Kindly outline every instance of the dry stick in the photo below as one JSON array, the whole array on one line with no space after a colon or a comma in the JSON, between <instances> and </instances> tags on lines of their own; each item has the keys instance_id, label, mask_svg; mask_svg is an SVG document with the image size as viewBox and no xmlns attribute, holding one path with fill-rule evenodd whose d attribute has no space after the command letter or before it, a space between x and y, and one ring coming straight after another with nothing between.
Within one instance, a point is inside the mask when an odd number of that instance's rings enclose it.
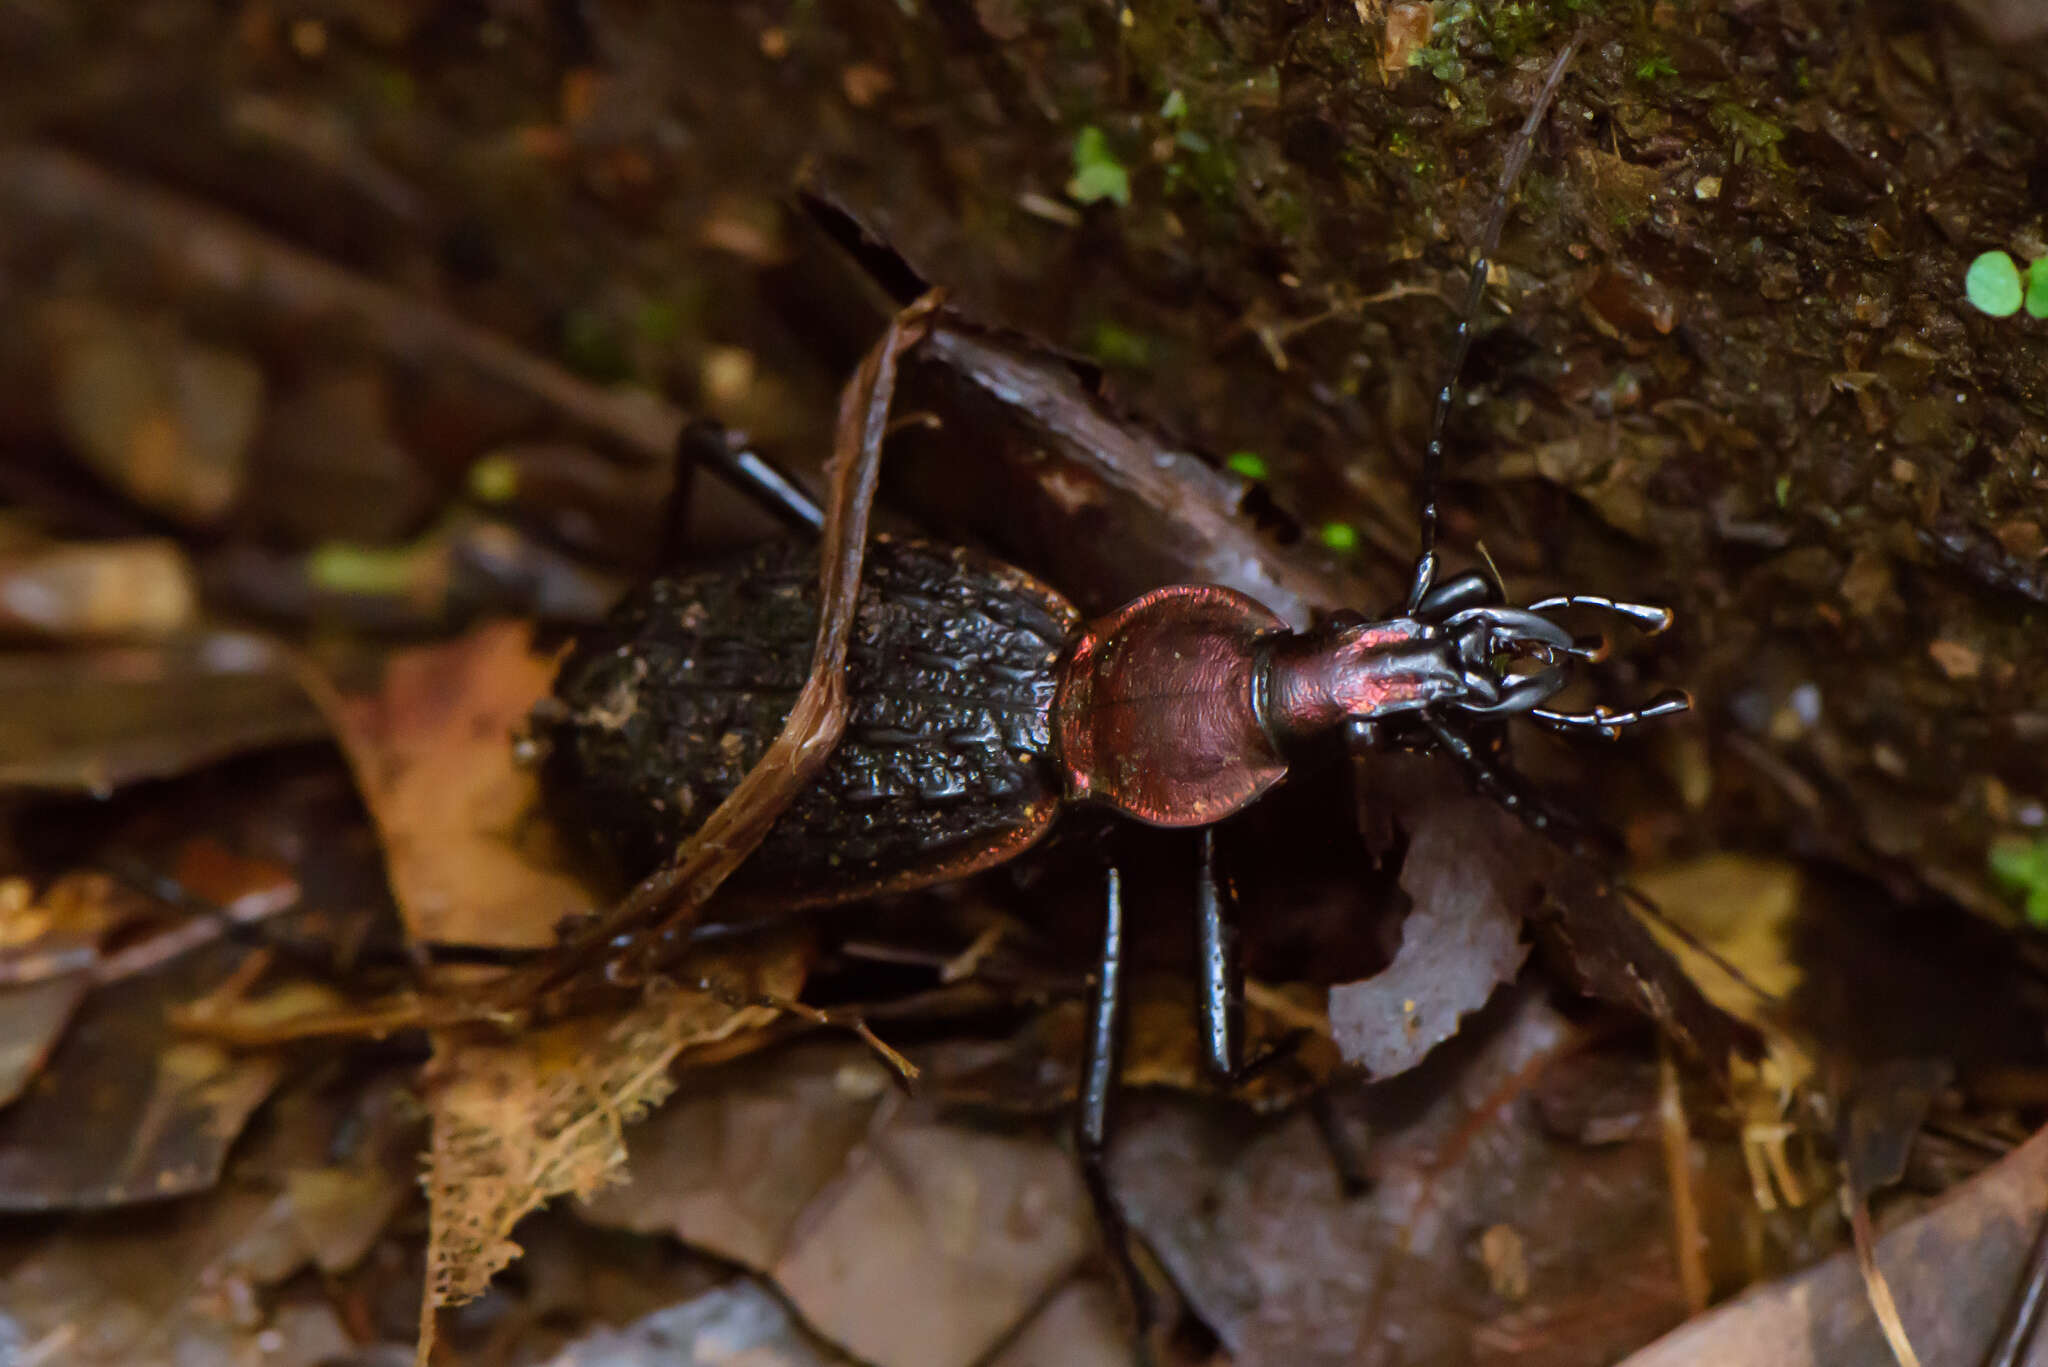
<instances>
[{"instance_id":1,"label":"dry stick","mask_svg":"<svg viewBox=\"0 0 2048 1367\"><path fill-rule=\"evenodd\" d=\"M1888 1283L1876 1259L1876 1237L1873 1230L1867 1199L1853 1194L1846 1179L1841 1192L1849 1209L1854 1257L1872 1310L1886 1343L1899 1367L1920 1367L1920 1361L1912 1346Z\"/></svg>"},{"instance_id":2,"label":"dry stick","mask_svg":"<svg viewBox=\"0 0 2048 1367\"><path fill-rule=\"evenodd\" d=\"M374 282L191 199L105 170L78 156L42 144L0 142L0 218L13 234L48 228L91 242L119 242L180 287L213 289L254 300L312 330L352 323L379 340L389 353L425 370L458 366L539 400L561 417L586 432L602 434L643 461L666 460L685 415L653 394L599 387L501 337L402 291Z\"/></svg>"},{"instance_id":3,"label":"dry stick","mask_svg":"<svg viewBox=\"0 0 2048 1367\"><path fill-rule=\"evenodd\" d=\"M1668 1043L1659 1049L1659 1122L1667 1180L1672 1202L1672 1233L1676 1260L1689 1314L1698 1315L1708 1307L1711 1287L1702 1250L1704 1239L1692 1176L1691 1139L1677 1071Z\"/></svg>"},{"instance_id":4,"label":"dry stick","mask_svg":"<svg viewBox=\"0 0 2048 1367\"><path fill-rule=\"evenodd\" d=\"M897 314L844 393L837 422L830 502L822 533L819 631L809 677L780 733L735 789L678 849L667 865L647 877L615 908L577 930L568 942L529 972L516 973L491 993L500 1006L522 1006L612 954L619 937L631 935L657 952L682 940L706 900L760 842L800 790L818 774L840 740L846 721L844 662L857 608L861 570L899 358L926 335L940 298L934 291ZM655 972L663 965L643 962L634 967Z\"/></svg>"}]
</instances>

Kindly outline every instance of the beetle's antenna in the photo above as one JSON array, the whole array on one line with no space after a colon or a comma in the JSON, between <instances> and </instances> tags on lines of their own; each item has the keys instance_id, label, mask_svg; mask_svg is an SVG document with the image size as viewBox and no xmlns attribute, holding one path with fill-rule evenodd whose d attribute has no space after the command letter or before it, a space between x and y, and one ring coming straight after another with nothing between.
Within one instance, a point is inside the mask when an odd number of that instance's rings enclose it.
<instances>
[{"instance_id":1,"label":"beetle's antenna","mask_svg":"<svg viewBox=\"0 0 2048 1367\"><path fill-rule=\"evenodd\" d=\"M1446 378L1438 394L1420 477L1420 552L1407 609L1412 614L1435 579L1435 548L1439 519L1439 495L1443 465L1443 440L1455 388L1470 348L1471 330L1482 302L1492 256L1497 249L1511 205L1511 192L1533 150L1536 130L1547 113L1567 67L1582 41L1582 34L1575 34L1554 62L1504 164L1495 202L1472 268L1463 309L1455 329L1451 359Z\"/></svg>"}]
</instances>

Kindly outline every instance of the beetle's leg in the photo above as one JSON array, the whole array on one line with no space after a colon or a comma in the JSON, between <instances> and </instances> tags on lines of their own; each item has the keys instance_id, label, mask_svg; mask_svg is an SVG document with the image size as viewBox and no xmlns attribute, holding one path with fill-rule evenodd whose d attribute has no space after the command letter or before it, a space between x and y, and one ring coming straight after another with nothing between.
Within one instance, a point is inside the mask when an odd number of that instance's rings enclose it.
<instances>
[{"instance_id":1,"label":"beetle's leg","mask_svg":"<svg viewBox=\"0 0 2048 1367\"><path fill-rule=\"evenodd\" d=\"M1232 916L1235 898L1217 868L1214 827L1204 827L1199 834L1195 897L1199 959L1201 1028L1206 1066L1218 1079L1236 1080L1243 1071L1243 976Z\"/></svg>"},{"instance_id":2,"label":"beetle's leg","mask_svg":"<svg viewBox=\"0 0 2048 1367\"><path fill-rule=\"evenodd\" d=\"M1245 1055L1244 1006L1244 978L1235 923L1235 893L1218 866L1214 827L1204 827L1199 834L1195 897L1200 985L1199 1013L1205 1066L1212 1076L1229 1084L1243 1084L1294 1055L1309 1034L1306 1030L1291 1031L1247 1059Z\"/></svg>"},{"instance_id":3,"label":"beetle's leg","mask_svg":"<svg viewBox=\"0 0 2048 1367\"><path fill-rule=\"evenodd\" d=\"M1119 869L1112 865L1106 872L1104 940L1091 993L1078 1104L1075 1117L1075 1142L1082 1175L1114 1268L1130 1295L1141 1353L1147 1350L1153 1319L1151 1296L1133 1255L1129 1227L1108 1179L1106 1153L1111 1115L1121 1062L1122 1022L1121 1015L1124 917Z\"/></svg>"},{"instance_id":4,"label":"beetle's leg","mask_svg":"<svg viewBox=\"0 0 2048 1367\"><path fill-rule=\"evenodd\" d=\"M708 419L694 419L684 424L677 441L674 488L670 496L664 528L664 558L669 564L685 545L684 530L690 504L690 487L695 470L709 470L794 531L817 537L822 532L825 512L803 486L773 463L751 449L744 436Z\"/></svg>"},{"instance_id":5,"label":"beetle's leg","mask_svg":"<svg viewBox=\"0 0 2048 1367\"><path fill-rule=\"evenodd\" d=\"M1536 832L1556 840L1573 853L1599 862L1585 822L1546 801L1510 770L1499 767L1468 738L1439 718L1424 712L1421 719L1438 744L1463 768L1478 790L1509 811Z\"/></svg>"},{"instance_id":6,"label":"beetle's leg","mask_svg":"<svg viewBox=\"0 0 2048 1367\"><path fill-rule=\"evenodd\" d=\"M1620 712L1604 706L1583 712L1562 712L1539 708L1531 708L1527 714L1534 720L1559 730L1591 730L1609 738L1615 738L1623 728L1656 718L1685 712L1693 706L1691 696L1682 690L1667 690L1645 705Z\"/></svg>"},{"instance_id":7,"label":"beetle's leg","mask_svg":"<svg viewBox=\"0 0 2048 1367\"><path fill-rule=\"evenodd\" d=\"M1657 635L1668 629L1675 617L1670 607L1616 600L1605 596L1585 594L1567 594L1554 596L1529 604L1526 611L1541 612L1571 607L1587 607L1625 617L1633 621L1646 635Z\"/></svg>"},{"instance_id":8,"label":"beetle's leg","mask_svg":"<svg viewBox=\"0 0 2048 1367\"><path fill-rule=\"evenodd\" d=\"M1468 570L1429 588L1422 596L1413 615L1425 620L1438 620L1468 608L1497 605L1504 601L1493 579L1478 570Z\"/></svg>"}]
</instances>

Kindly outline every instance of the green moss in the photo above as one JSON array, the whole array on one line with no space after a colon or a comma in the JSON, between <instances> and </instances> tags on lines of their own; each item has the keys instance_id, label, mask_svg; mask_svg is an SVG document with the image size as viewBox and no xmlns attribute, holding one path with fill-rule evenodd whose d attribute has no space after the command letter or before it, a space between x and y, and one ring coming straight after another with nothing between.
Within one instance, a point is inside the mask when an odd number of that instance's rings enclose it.
<instances>
[{"instance_id":1,"label":"green moss","mask_svg":"<svg viewBox=\"0 0 2048 1367\"><path fill-rule=\"evenodd\" d=\"M1745 106L1729 101L1723 101L1712 108L1709 115L1716 127L1735 138L1738 144L1737 161L1745 151L1768 166L1783 168L1785 164L1777 148L1786 135L1783 126Z\"/></svg>"},{"instance_id":2,"label":"green moss","mask_svg":"<svg viewBox=\"0 0 2048 1367\"><path fill-rule=\"evenodd\" d=\"M1659 52L1639 63L1635 69L1636 79L1644 81L1653 81L1662 77L1670 77L1678 75L1676 66L1666 54Z\"/></svg>"},{"instance_id":3,"label":"green moss","mask_svg":"<svg viewBox=\"0 0 2048 1367\"><path fill-rule=\"evenodd\" d=\"M1551 5L1530 0L1508 0L1480 10L1477 15L1484 30L1487 43L1495 57L1504 61L1512 61L1529 51L1555 27Z\"/></svg>"},{"instance_id":4,"label":"green moss","mask_svg":"<svg viewBox=\"0 0 2048 1367\"><path fill-rule=\"evenodd\" d=\"M1088 350L1095 359L1107 366L1135 369L1147 366L1152 358L1152 344L1149 339L1110 320L1102 320L1096 324L1090 337Z\"/></svg>"},{"instance_id":5,"label":"green moss","mask_svg":"<svg viewBox=\"0 0 2048 1367\"><path fill-rule=\"evenodd\" d=\"M611 319L595 309L581 308L568 312L561 321L560 346L564 359L571 368L587 378L607 382L615 382L627 378L631 371L626 349Z\"/></svg>"},{"instance_id":6,"label":"green moss","mask_svg":"<svg viewBox=\"0 0 2048 1367\"><path fill-rule=\"evenodd\" d=\"M1309 210L1301 198L1288 190L1276 188L1268 193L1260 203L1267 226L1282 238L1293 238L1303 233L1309 225Z\"/></svg>"},{"instance_id":7,"label":"green moss","mask_svg":"<svg viewBox=\"0 0 2048 1367\"><path fill-rule=\"evenodd\" d=\"M1434 7L1429 43L1411 53L1408 65L1425 69L1438 81L1449 83L1461 80L1464 75L1464 65L1458 51L1460 30L1476 14L1471 0L1439 0Z\"/></svg>"},{"instance_id":8,"label":"green moss","mask_svg":"<svg viewBox=\"0 0 2048 1367\"><path fill-rule=\"evenodd\" d=\"M681 338L684 328L683 311L677 303L669 300L648 300L640 306L635 321L637 334L642 343L663 349L671 347Z\"/></svg>"},{"instance_id":9,"label":"green moss","mask_svg":"<svg viewBox=\"0 0 2048 1367\"><path fill-rule=\"evenodd\" d=\"M1181 153L1164 169L1168 192L1193 192L1213 209L1233 207L1236 203L1239 169L1235 160L1224 145L1192 129L1184 128L1175 134L1175 145Z\"/></svg>"}]
</instances>

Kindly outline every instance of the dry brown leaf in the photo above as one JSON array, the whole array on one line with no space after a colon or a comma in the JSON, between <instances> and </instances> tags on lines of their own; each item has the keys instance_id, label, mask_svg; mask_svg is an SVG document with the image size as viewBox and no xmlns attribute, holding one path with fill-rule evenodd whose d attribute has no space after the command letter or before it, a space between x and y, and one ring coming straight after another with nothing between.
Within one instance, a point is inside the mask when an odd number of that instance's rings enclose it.
<instances>
[{"instance_id":1,"label":"dry brown leaf","mask_svg":"<svg viewBox=\"0 0 2048 1367\"><path fill-rule=\"evenodd\" d=\"M156 646L17 652L0 657L0 786L86 790L100 795L131 782L179 774L238 752L324 736L328 729L284 664L283 653L263 638L243 633L214 632Z\"/></svg>"},{"instance_id":2,"label":"dry brown leaf","mask_svg":"<svg viewBox=\"0 0 2048 1367\"><path fill-rule=\"evenodd\" d=\"M380 691L374 696L324 699L382 839L393 893L413 937L424 942L535 949L553 943L558 922L592 910L591 894L567 871L553 826L539 817L537 781L514 761L512 735L551 684L554 662L532 652L530 625L507 622L486 625L454 641L404 652L390 660Z\"/></svg>"},{"instance_id":3,"label":"dry brown leaf","mask_svg":"<svg viewBox=\"0 0 2048 1367\"><path fill-rule=\"evenodd\" d=\"M610 1179L626 1158L624 1129L674 1090L668 1068L686 1047L720 1040L773 1020L778 1013L768 1007L731 1007L728 997L690 988L661 986L644 1003L621 1016L572 1020L510 1041L484 1041L471 1034L447 1031L436 1036L428 1102L433 1127L426 1184L431 1206L426 1307L419 1351L423 1365L432 1346L434 1309L474 1297L520 1252L510 1233L519 1219L556 1195L588 1195ZM732 993L796 997L804 979L801 955L784 944L707 962L702 972Z\"/></svg>"},{"instance_id":4,"label":"dry brown leaf","mask_svg":"<svg viewBox=\"0 0 2048 1367\"><path fill-rule=\"evenodd\" d=\"M752 1059L693 1074L691 1088L633 1131L626 1180L600 1190L581 1207L580 1217L594 1224L673 1237L727 1261L765 1273L782 1254L809 1203L843 1172L849 1154L860 1143L891 1086L890 1076L864 1049L840 1040L814 1040L777 1052L771 1067Z\"/></svg>"},{"instance_id":5,"label":"dry brown leaf","mask_svg":"<svg viewBox=\"0 0 2048 1367\"><path fill-rule=\"evenodd\" d=\"M1415 1066L1434 1047L1455 1034L1463 1017L1484 1005L1499 985L1513 980L1529 951L1521 936L1522 919L1535 900L1536 878L1526 867L1518 867L1500 829L1509 819L1489 800L1462 796L1439 799L1401 818L1413 831L1399 880L1415 903L1402 928L1402 943L1391 965L1370 979L1332 987L1328 1011L1337 1044L1347 1062L1363 1065L1374 1078L1390 1077Z\"/></svg>"},{"instance_id":6,"label":"dry brown leaf","mask_svg":"<svg viewBox=\"0 0 2048 1367\"><path fill-rule=\"evenodd\" d=\"M1695 943L1689 943L1661 920L1645 916L1643 922L1713 1006L1764 1031L1775 1066L1774 1078L1782 1085L1797 1085L1812 1075L1811 1052L1771 1017L1772 998L1782 1002L1799 989L1804 974L1793 956L1792 933L1803 895L1800 871L1790 863L1735 854L1716 854L1644 872L1637 885L1656 903L1664 919L1689 933Z\"/></svg>"},{"instance_id":7,"label":"dry brown leaf","mask_svg":"<svg viewBox=\"0 0 2048 1367\"><path fill-rule=\"evenodd\" d=\"M0 1038L7 1042L0 1054L0 1108L12 1103L41 1071L57 1041L86 992L88 981L86 974L74 972L22 985L0 988Z\"/></svg>"},{"instance_id":8,"label":"dry brown leaf","mask_svg":"<svg viewBox=\"0 0 2048 1367\"><path fill-rule=\"evenodd\" d=\"M2043 1131L1983 1173L1952 1191L1926 1213L1889 1231L1876 1243L1875 1256L1897 1298L1899 1319L1925 1362L1948 1364L1981 1363L2019 1284L2048 1196L2048 1131ZM1686 1324L1627 1358L1624 1367L1677 1367L1710 1362L1721 1367L1895 1367L1873 1314L1852 1253L1844 1252L1817 1266L1754 1290ZM2025 1361L2041 1360L2038 1342Z\"/></svg>"},{"instance_id":9,"label":"dry brown leaf","mask_svg":"<svg viewBox=\"0 0 2048 1367\"><path fill-rule=\"evenodd\" d=\"M907 1108L851 1159L845 1176L807 1208L773 1274L806 1321L861 1359L888 1367L967 1367L983 1361L1070 1273L1095 1242L1096 1230L1072 1157L1048 1140L986 1133L929 1121Z\"/></svg>"}]
</instances>

